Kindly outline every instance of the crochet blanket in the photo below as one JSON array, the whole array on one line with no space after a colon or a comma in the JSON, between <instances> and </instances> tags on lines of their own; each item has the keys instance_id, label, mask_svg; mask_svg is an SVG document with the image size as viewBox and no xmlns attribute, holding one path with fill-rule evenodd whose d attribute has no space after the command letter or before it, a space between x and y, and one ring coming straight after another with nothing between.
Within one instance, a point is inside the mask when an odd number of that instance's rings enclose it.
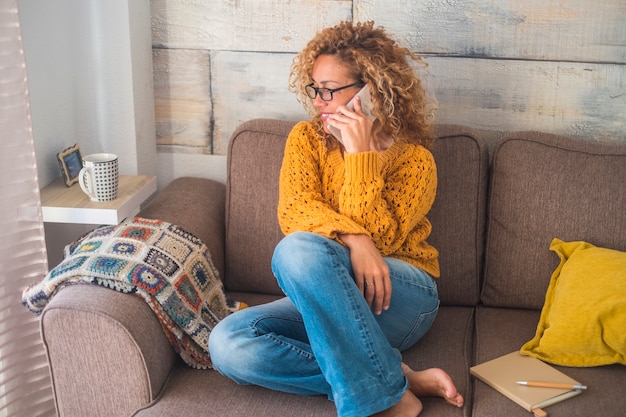
<instances>
[{"instance_id":1,"label":"crochet blanket","mask_svg":"<svg viewBox=\"0 0 626 417\"><path fill-rule=\"evenodd\" d=\"M226 299L221 281L213 264L207 247L201 240L175 225L163 221L135 217L124 221L116 226L100 226L64 248L64 260L39 283L23 290L22 301L33 313L40 314L57 291L65 285L80 283L95 284L125 293L133 293L143 298L155 313L161 324L168 339L182 359L190 366L201 369L212 368L208 350L209 333L218 322L232 312L247 306L243 303L235 302Z\"/></svg>"}]
</instances>

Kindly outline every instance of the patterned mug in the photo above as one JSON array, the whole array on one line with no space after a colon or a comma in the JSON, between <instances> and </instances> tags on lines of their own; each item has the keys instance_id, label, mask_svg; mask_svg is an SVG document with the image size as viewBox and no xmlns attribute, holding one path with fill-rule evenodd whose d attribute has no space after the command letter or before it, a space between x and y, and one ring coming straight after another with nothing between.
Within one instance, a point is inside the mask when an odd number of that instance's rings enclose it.
<instances>
[{"instance_id":1,"label":"patterned mug","mask_svg":"<svg viewBox=\"0 0 626 417\"><path fill-rule=\"evenodd\" d=\"M87 155L83 159L83 167L80 172L78 177L80 186L84 193L88 195L92 201L109 201L117 198L119 178L118 165L118 159L117 155L109 153L99 153Z\"/></svg>"}]
</instances>

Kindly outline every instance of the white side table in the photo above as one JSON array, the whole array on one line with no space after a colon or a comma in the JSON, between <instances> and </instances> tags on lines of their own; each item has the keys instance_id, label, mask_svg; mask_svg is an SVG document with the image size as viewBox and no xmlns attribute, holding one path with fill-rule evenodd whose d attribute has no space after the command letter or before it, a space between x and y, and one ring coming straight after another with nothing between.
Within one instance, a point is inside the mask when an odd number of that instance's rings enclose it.
<instances>
[{"instance_id":1,"label":"white side table","mask_svg":"<svg viewBox=\"0 0 626 417\"><path fill-rule=\"evenodd\" d=\"M41 191L43 222L109 225L115 225L138 210L141 204L148 200L157 190L156 176L121 175L119 179L118 197L114 200L103 202L95 202L90 200L76 183L71 187L66 187L61 178L44 187Z\"/></svg>"}]
</instances>

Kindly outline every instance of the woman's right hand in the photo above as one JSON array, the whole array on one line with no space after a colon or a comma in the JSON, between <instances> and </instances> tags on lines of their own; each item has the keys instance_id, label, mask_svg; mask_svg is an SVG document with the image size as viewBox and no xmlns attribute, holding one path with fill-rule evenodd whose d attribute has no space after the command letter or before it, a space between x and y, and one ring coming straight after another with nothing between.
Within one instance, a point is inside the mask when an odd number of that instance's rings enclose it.
<instances>
[{"instance_id":1,"label":"woman's right hand","mask_svg":"<svg viewBox=\"0 0 626 417\"><path fill-rule=\"evenodd\" d=\"M354 111L345 106L340 106L335 114L331 115L328 120L328 123L341 131L342 141L346 152L351 153L365 152L375 150L376 143L372 134L373 126L373 121L366 116L362 110L360 97L356 96L354 102Z\"/></svg>"}]
</instances>

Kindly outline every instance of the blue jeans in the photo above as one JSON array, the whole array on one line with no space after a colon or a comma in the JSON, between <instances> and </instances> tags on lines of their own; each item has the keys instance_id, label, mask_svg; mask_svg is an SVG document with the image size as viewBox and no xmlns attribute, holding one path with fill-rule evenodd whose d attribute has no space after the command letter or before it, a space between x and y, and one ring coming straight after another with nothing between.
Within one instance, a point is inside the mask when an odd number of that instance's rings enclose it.
<instances>
[{"instance_id":1,"label":"blue jeans","mask_svg":"<svg viewBox=\"0 0 626 417\"><path fill-rule=\"evenodd\" d=\"M348 249L337 242L312 233L299 232L288 235L276 247L272 262L274 274L287 297L267 304L251 307L227 316L211 332L209 346L213 367L239 384L253 384L276 390L304 395L326 395L334 401L339 416L369 416L392 406L398 402L409 385L402 372L400 352L416 343L433 324L439 305L436 283L427 273L405 262L392 258L384 258L390 269L392 292L390 308L379 315L374 315L354 281Z\"/></svg>"}]
</instances>

